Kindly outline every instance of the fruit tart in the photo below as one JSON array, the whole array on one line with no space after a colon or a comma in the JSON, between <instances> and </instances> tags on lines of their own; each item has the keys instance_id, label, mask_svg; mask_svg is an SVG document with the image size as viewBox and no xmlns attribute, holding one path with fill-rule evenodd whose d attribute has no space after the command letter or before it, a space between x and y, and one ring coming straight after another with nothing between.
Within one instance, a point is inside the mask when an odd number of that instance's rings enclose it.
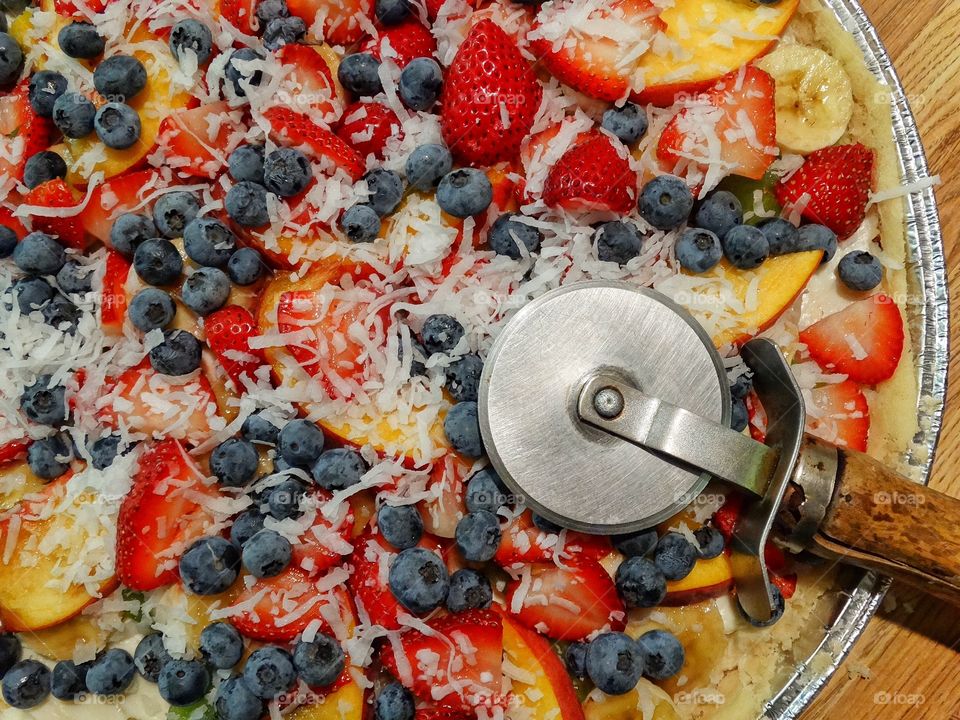
<instances>
[{"instance_id":1,"label":"fruit tart","mask_svg":"<svg viewBox=\"0 0 960 720\"><path fill-rule=\"evenodd\" d=\"M905 312L903 203L886 95L823 0L604 0L39 0L8 0L0 34L0 373L0 686L4 718L180 719L413 720L749 717L776 692L834 595L832 578L768 547L783 610L775 625L755 629L736 612L728 550L743 498L713 485L681 515L641 532L610 538L573 532L530 513L486 462L477 419L478 384L487 351L503 325L527 302L558 286L594 279L625 281L661 291L694 313L726 360L735 429L763 439L766 420L737 347L761 332L780 343L806 395L810 432L893 463L909 447L917 394Z\"/></svg>"}]
</instances>

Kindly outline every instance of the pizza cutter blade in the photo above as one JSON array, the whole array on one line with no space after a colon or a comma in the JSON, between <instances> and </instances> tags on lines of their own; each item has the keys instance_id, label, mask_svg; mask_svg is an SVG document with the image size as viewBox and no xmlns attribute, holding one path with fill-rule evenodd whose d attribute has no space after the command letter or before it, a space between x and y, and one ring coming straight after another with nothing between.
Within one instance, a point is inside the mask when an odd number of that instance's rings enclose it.
<instances>
[{"instance_id":1,"label":"pizza cutter blade","mask_svg":"<svg viewBox=\"0 0 960 720\"><path fill-rule=\"evenodd\" d=\"M773 587L763 554L776 526L783 544L891 572L883 548L911 570L897 573L951 597L960 596L960 541L949 561L937 563L938 555L905 551L891 542L876 541L851 561L863 538L862 525L843 504L843 488L857 484L862 494L874 483L926 493L960 523L960 502L915 485L884 468L882 473L868 459L803 435L806 417L802 394L778 346L759 337L741 347L741 357L753 373L753 383L768 419L764 444L731 429L729 385L723 362L703 328L681 307L655 291L609 282L586 282L552 291L525 306L508 322L490 350L481 379L479 402L480 427L490 460L501 477L529 508L563 527L596 534L618 534L652 527L681 511L695 499L712 477L737 485L752 498L735 528L731 557L738 602L746 615L758 625L776 621L782 601ZM890 513L866 513L882 527ZM840 520L831 526L831 510L842 510ZM951 545L954 524L942 532Z\"/></svg>"}]
</instances>

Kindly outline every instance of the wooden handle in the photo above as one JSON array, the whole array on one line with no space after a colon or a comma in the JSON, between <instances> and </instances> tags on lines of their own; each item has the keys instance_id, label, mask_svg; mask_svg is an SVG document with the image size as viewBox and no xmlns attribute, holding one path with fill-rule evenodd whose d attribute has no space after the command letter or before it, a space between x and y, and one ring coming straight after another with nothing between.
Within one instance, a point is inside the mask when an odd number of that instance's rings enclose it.
<instances>
[{"instance_id":1,"label":"wooden handle","mask_svg":"<svg viewBox=\"0 0 960 720\"><path fill-rule=\"evenodd\" d=\"M839 457L836 485L818 533L814 537L812 550L904 581L951 602L960 604L960 500L911 482L869 457L860 453L838 449Z\"/></svg>"}]
</instances>

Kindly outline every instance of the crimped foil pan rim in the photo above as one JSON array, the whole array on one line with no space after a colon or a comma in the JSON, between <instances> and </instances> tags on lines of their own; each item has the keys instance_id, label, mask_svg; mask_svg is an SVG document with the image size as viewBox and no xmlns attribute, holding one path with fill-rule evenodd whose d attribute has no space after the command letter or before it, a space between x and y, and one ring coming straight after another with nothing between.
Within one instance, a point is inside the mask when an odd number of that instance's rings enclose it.
<instances>
[{"instance_id":1,"label":"crimped foil pan rim","mask_svg":"<svg viewBox=\"0 0 960 720\"><path fill-rule=\"evenodd\" d=\"M933 190L928 188L906 197L907 265L912 297L922 293L923 302L909 305L907 311L915 333L913 340L918 369L919 401L917 411L922 430L916 438L916 451L907 459L925 485L928 481L942 422L942 404L946 397L949 332L945 261L939 216ZM763 717L773 720L794 720L807 708L837 669L876 611L890 583L874 573L865 573L853 592L844 600L833 623L826 628L823 640L805 661L801 662L787 684L767 705ZM862 50L870 71L891 89L894 134L900 161L903 182L910 183L928 176L928 166L916 124L900 79L884 46L860 4L854 0L825 0Z\"/></svg>"}]
</instances>

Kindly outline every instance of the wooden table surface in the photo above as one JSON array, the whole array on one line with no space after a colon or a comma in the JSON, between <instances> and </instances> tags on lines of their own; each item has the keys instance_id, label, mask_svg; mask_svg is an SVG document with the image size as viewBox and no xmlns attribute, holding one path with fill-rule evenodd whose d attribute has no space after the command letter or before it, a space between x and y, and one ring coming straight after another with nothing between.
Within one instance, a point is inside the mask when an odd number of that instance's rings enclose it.
<instances>
[{"instance_id":1,"label":"wooden table surface","mask_svg":"<svg viewBox=\"0 0 960 720\"><path fill-rule=\"evenodd\" d=\"M892 56L916 116L932 172L941 174L944 183L937 189L946 252L952 314L950 380L946 417L930 486L960 498L960 264L960 109L960 0L916 0L908 4L897 0L860 0ZM804 719L885 720L960 720L960 609L928 599L895 585L884 609L874 618L846 661L807 713Z\"/></svg>"}]
</instances>

